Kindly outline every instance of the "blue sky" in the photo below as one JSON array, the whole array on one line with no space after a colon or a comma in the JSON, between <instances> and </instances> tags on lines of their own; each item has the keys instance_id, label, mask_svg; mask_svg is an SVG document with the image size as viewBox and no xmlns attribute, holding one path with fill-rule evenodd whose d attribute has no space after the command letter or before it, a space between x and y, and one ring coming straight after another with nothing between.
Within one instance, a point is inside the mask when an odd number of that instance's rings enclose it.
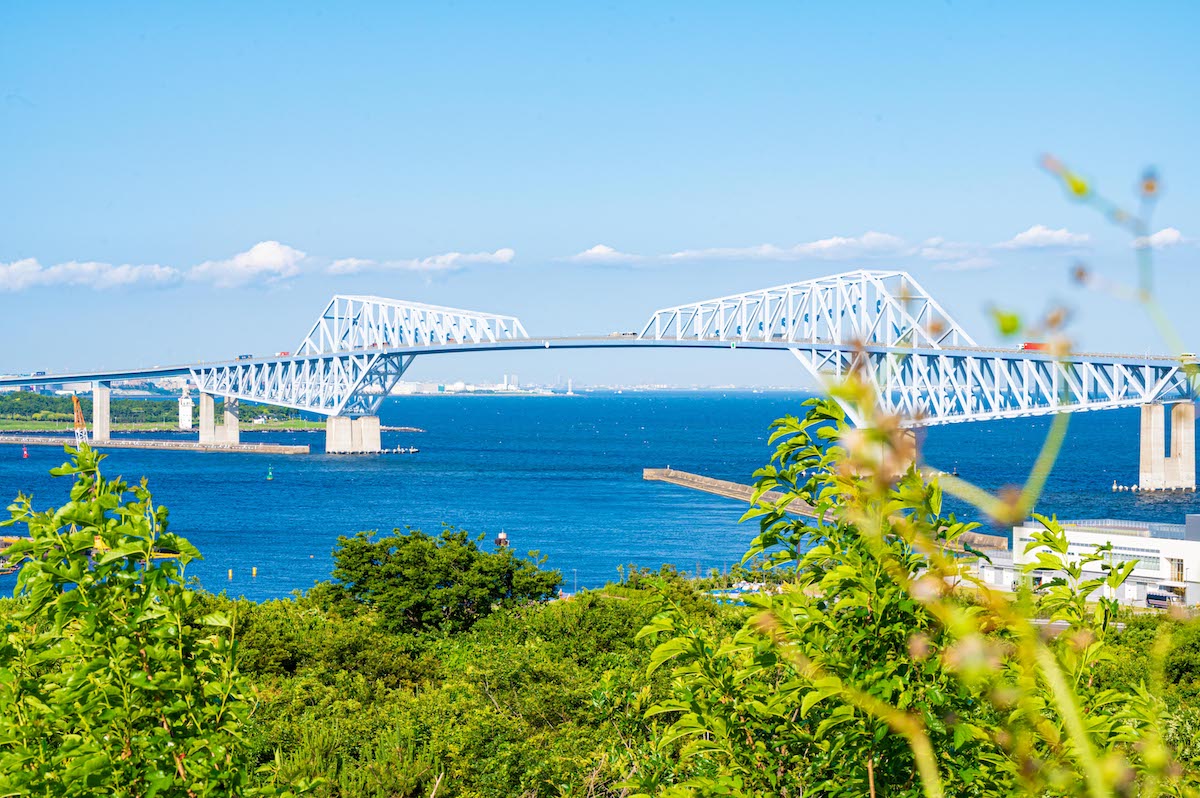
<instances>
[{"instance_id":1,"label":"blue sky","mask_svg":"<svg viewBox=\"0 0 1200 798\"><path fill-rule=\"evenodd\" d=\"M533 335L636 329L654 308L861 267L907 269L982 341L994 341L985 312L990 303L1034 314L1059 301L1075 308L1073 333L1084 350L1141 352L1166 349L1137 307L1070 285L1068 270L1078 260L1111 280L1131 280L1131 240L1064 194L1036 165L1040 153L1054 152L1118 200L1130 200L1142 167L1156 165L1167 186L1154 223L1162 300L1193 351L1200 345L1200 314L1194 313L1200 232L1199 8L1194 3L1093 3L545 3L311 4L3 3L0 10L0 334L5 342L0 372L172 362L292 348L333 292L375 294L519 315ZM786 359L748 353L605 353L466 356L416 365L413 379L489 379L514 370L530 381L573 375L578 382L804 383Z\"/></svg>"}]
</instances>

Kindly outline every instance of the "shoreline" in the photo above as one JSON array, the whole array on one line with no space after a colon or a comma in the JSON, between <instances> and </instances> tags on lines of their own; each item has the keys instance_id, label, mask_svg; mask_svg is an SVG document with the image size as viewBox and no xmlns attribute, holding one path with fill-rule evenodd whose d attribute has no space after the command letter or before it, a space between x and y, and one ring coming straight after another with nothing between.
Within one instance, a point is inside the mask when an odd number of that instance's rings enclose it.
<instances>
[{"instance_id":1,"label":"shoreline","mask_svg":"<svg viewBox=\"0 0 1200 798\"><path fill-rule=\"evenodd\" d=\"M110 439L102 442L88 441L96 449L110 448L215 452L231 452L288 455L305 455L310 453L310 447L306 445L295 445L260 443L201 443L193 440L183 441L144 439ZM73 437L61 437L41 435L16 435L0 435L0 445L41 446L57 447L76 444Z\"/></svg>"},{"instance_id":2,"label":"shoreline","mask_svg":"<svg viewBox=\"0 0 1200 798\"><path fill-rule=\"evenodd\" d=\"M13 421L11 426L0 420L0 434L23 435L34 435L60 433L72 433L74 429L72 422L29 422L33 425ZM145 432L190 435L198 435L198 428L183 430L170 423L113 422L111 426L111 432ZM312 432L323 432L326 428L324 422L302 422L301 426L291 425L258 425L247 423L240 424L240 432L285 432L289 433ZM380 426L381 431L413 433L425 433L425 429L407 426ZM90 434L91 425L87 426Z\"/></svg>"}]
</instances>

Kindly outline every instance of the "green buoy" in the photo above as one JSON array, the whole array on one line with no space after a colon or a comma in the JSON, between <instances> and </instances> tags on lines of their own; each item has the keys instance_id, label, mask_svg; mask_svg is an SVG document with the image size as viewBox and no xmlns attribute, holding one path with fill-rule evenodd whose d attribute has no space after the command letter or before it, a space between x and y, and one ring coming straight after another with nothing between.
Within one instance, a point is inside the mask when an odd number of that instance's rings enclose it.
<instances>
[{"instance_id":1,"label":"green buoy","mask_svg":"<svg viewBox=\"0 0 1200 798\"><path fill-rule=\"evenodd\" d=\"M272 481L273 479L273 470L271 464L270 466L269 464L267 478L266 476L267 481Z\"/></svg>"}]
</instances>

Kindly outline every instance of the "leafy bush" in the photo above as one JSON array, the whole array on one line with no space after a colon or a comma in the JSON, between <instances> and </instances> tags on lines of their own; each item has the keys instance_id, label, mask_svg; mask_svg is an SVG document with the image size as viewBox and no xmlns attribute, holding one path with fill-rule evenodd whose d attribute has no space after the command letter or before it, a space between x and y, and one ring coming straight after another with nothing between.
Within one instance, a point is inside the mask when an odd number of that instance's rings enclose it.
<instances>
[{"instance_id":1,"label":"leafy bush","mask_svg":"<svg viewBox=\"0 0 1200 798\"><path fill-rule=\"evenodd\" d=\"M0 648L0 794L59 796L129 795L194 796L243 795L271 790L250 790L254 768L241 736L253 709L234 661L234 617L217 612L189 622L195 594L184 587L185 566L200 555L186 540L167 532L167 509L155 506L145 482L131 489L122 481L104 479L98 466L102 457L86 446L70 451L73 459L51 473L75 478L68 503L57 509L35 512L30 497L22 495L11 505L8 524L26 528L29 536L8 548L8 561L20 567L17 585L18 600L5 605L5 638Z\"/></svg>"},{"instance_id":2,"label":"leafy bush","mask_svg":"<svg viewBox=\"0 0 1200 798\"><path fill-rule=\"evenodd\" d=\"M636 632L652 617L653 592L624 589L620 598L585 592L567 601L528 603L496 610L467 631L449 635L394 633L380 627L381 611L361 606L352 618L320 588L297 600L248 605L240 629L258 629L253 676L264 704L249 732L250 743L264 761L281 749L281 779L322 778L314 793L320 796L429 796L438 785L439 795L500 796L618 795L623 773L613 753L621 738L614 726L618 700L596 691L599 684L647 686L644 671L650 647L635 640ZM306 633L286 638L279 652L268 654L266 639L273 628L287 629L301 623ZM294 660L295 672L279 670L274 663ZM709 616L716 617L728 611L708 601ZM411 664L409 671L394 665L401 660ZM373 656L393 666L376 667ZM660 697L665 678L654 683Z\"/></svg>"},{"instance_id":3,"label":"leafy bush","mask_svg":"<svg viewBox=\"0 0 1200 798\"><path fill-rule=\"evenodd\" d=\"M806 418L777 421L772 439L780 442L772 464L758 472L757 498L772 490L784 495L774 503L761 502L747 514L762 526L746 558L767 557L776 565L795 565L794 579L780 592L755 599L755 613L732 638L721 638L672 604L641 632L658 642L647 669L672 665L673 696L648 709L646 718L671 720L654 753L667 755L668 765L648 775L633 756L627 785L635 794L756 796L967 795L1193 795L1200 787L1200 773L1182 767L1192 754L1184 737L1193 721L1169 723L1166 705L1141 682L1122 690L1096 684L1093 670L1112 656L1106 645L1118 610L1114 599L1088 604L1087 597L1104 587L1113 595L1133 566L1104 566L1101 578L1084 579L1083 563L1105 561L1104 547L1079 559L1068 557L1066 535L1051 518L1029 548L1040 547L1036 567L1061 574L1041 587L1039 608L1067 631L1047 637L1035 622L1034 598L1027 594L1013 600L991 591L965 568L961 537L974 526L941 515L941 490L912 467L897 482L893 477L909 443L896 425L850 430L832 402L814 402ZM794 500L814 505L823 521L788 515L785 507ZM1176 651L1177 683L1191 670L1190 647ZM976 589L969 598L951 587L965 581Z\"/></svg>"},{"instance_id":4,"label":"leafy bush","mask_svg":"<svg viewBox=\"0 0 1200 798\"><path fill-rule=\"evenodd\" d=\"M507 547L493 554L479 549L480 536L472 539L463 530L446 529L436 538L418 530L394 531L392 535L374 540L372 533L363 532L351 537L340 537L334 554L336 565L333 575L350 599L377 610L381 626L390 631L420 632L434 630L450 633L466 630L498 608L534 601L544 601L556 596L563 577L559 571L544 571L539 567L544 560L516 558Z\"/></svg>"}]
</instances>

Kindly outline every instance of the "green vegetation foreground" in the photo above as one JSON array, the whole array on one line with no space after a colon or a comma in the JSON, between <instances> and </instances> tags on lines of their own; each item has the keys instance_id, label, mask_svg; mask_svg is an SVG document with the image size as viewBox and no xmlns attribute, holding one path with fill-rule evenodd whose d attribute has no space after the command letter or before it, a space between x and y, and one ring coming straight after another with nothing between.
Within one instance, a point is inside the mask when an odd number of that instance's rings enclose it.
<instances>
[{"instance_id":1,"label":"green vegetation foreground","mask_svg":"<svg viewBox=\"0 0 1200 798\"><path fill-rule=\"evenodd\" d=\"M361 535L338 541L336 578L293 600L251 604L188 589L185 567L199 552L167 530L167 515L146 489L103 478L98 454L85 447L55 473L76 480L66 506L37 513L27 496L13 502L10 524L29 535L7 552L20 571L16 597L1 607L6 636L0 650L0 795L113 795L530 796L1197 795L1200 776L1200 625L1180 619L1140 616L1118 634L1115 602L1085 603L1092 589L1118 585L1129 570L1107 569L1103 580L1086 580L1054 521L1046 519L1044 567L1058 565L1066 577L1018 598L948 588L969 579L958 566L956 538L974 526L941 516L941 492L912 469L898 484L882 477L891 440L861 440L830 404L817 404L805 418L776 422L774 462L758 473L760 490L782 490L785 499L751 510L762 530L746 558L769 565L781 588L742 607L724 607L675 574L634 572L623 583L561 601L548 601L562 579L535 559L482 551L465 533ZM822 525L782 511L793 500L810 501L831 511ZM1050 638L1028 621L1038 613L1064 621L1069 631Z\"/></svg>"}]
</instances>

